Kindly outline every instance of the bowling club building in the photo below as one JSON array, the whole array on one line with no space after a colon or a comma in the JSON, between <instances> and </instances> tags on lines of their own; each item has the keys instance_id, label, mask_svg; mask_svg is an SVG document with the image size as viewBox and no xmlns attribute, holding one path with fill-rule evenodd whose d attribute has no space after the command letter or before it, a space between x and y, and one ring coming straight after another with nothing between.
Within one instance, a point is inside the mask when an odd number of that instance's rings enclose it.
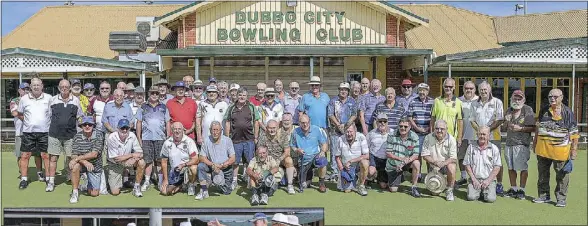
<instances>
[{"instance_id":1,"label":"bowling club building","mask_svg":"<svg viewBox=\"0 0 588 226\"><path fill-rule=\"evenodd\" d=\"M574 109L580 122L587 122L588 95L586 10L582 10L501 17L495 17L442 4L394 4L384 1L343 1L337 2L292 0L284 1L200 1L185 5L162 4L120 5L73 5L45 7L2 38L2 106L7 110L9 98L14 97L20 81L27 81L33 73L43 77L47 93L56 94L58 80L62 78L78 78L84 83L106 80L114 84L118 81L132 82L136 85L150 86L162 77L173 83L188 74L207 82L210 77L238 83L252 90L257 82L271 83L278 78L286 84L296 80L303 85L312 75L321 77L324 91L335 96L339 82L375 78L382 81L384 87L400 88L401 81L408 78L417 83L426 81L431 87L431 96L440 96L442 80L450 76L457 81L456 95L462 95L463 82L473 79L477 84L486 79L492 86L492 94L508 105L510 96L515 89L523 89L528 103L535 111L547 103L549 89L558 88L563 90L566 103ZM122 49L113 45L111 32L140 33L140 42L135 47ZM2 118L10 117L8 111L2 111Z\"/></svg>"}]
</instances>

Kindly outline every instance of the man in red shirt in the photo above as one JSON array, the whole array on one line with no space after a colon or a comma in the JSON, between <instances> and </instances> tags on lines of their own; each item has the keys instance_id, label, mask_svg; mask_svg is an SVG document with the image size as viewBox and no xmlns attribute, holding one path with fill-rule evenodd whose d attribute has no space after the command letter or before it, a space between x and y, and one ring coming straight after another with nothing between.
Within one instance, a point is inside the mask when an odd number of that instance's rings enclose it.
<instances>
[{"instance_id":1,"label":"man in red shirt","mask_svg":"<svg viewBox=\"0 0 588 226\"><path fill-rule=\"evenodd\" d=\"M173 124L175 122L181 122L185 129L186 127L185 134L194 139L194 133L197 109L195 101L193 99L185 97L185 91L186 89L184 81L177 81L175 85L171 87L172 91L175 95L175 97L169 100L166 105L169 111L170 117L170 124ZM172 136L169 133L168 136Z\"/></svg>"},{"instance_id":2,"label":"man in red shirt","mask_svg":"<svg viewBox=\"0 0 588 226\"><path fill-rule=\"evenodd\" d=\"M265 83L260 82L260 83L257 84L257 94L249 98L249 102L256 106L260 106L265 100L264 101L265 90L267 86Z\"/></svg>"}]
</instances>

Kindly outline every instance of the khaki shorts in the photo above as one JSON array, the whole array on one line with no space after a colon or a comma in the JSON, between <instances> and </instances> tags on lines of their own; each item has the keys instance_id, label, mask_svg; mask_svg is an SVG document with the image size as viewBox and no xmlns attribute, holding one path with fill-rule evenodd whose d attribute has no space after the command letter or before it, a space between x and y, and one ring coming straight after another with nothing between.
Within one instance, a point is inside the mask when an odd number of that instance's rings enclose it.
<instances>
[{"instance_id":1,"label":"khaki shorts","mask_svg":"<svg viewBox=\"0 0 588 226\"><path fill-rule=\"evenodd\" d=\"M62 139L54 138L49 136L48 141L48 154L53 155L61 155L63 152L66 156L70 157L72 155L72 151L73 139Z\"/></svg>"},{"instance_id":2,"label":"khaki shorts","mask_svg":"<svg viewBox=\"0 0 588 226\"><path fill-rule=\"evenodd\" d=\"M521 171L525 171L528 170L528 162L530 158L530 150L528 146L520 145L516 145L514 146L506 146L505 149L505 154L504 154L507 166L509 170Z\"/></svg>"},{"instance_id":3,"label":"khaki shorts","mask_svg":"<svg viewBox=\"0 0 588 226\"><path fill-rule=\"evenodd\" d=\"M120 189L124 186L123 185L122 175L125 169L127 169L132 170L135 164L136 164L136 160L133 165L129 166L124 166L120 164L109 162L109 164L107 168L108 175L108 186L109 186L111 190L116 189Z\"/></svg>"}]
</instances>

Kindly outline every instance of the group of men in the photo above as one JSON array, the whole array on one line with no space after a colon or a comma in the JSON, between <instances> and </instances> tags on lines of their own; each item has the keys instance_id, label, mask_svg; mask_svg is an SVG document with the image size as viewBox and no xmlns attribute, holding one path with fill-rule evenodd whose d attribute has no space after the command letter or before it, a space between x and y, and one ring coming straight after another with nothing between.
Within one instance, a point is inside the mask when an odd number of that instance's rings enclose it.
<instances>
[{"instance_id":1,"label":"group of men","mask_svg":"<svg viewBox=\"0 0 588 226\"><path fill-rule=\"evenodd\" d=\"M394 88L388 87L381 95L382 83L376 79L340 83L338 96L331 97L322 90L320 77L310 77L308 91L302 93L298 82L290 82L287 92L281 80L274 81L273 88L259 82L256 92L250 96L246 88L211 78L207 85L191 76L186 76L171 86L164 78L147 90L120 82L112 93L109 82L99 84L99 95L94 96L94 84L83 84L77 79L59 81L59 95L54 96L44 93L41 78L33 78L30 85L24 82L19 88L20 97L10 102L17 132L16 154L21 174L19 188L24 190L28 185L27 171L30 157L35 156L39 180L46 182L46 192L52 192L56 185L55 178L58 158L63 153L66 157L66 171L72 185L71 203L78 203L80 190L87 190L91 196L107 194L117 195L130 182L129 175L135 174L132 194L140 198L154 180L161 195L172 195L183 191L199 200L209 198L208 186L217 186L221 194L228 195L238 187L240 164L243 165L242 182L251 192L251 205L265 205L282 184L288 194L301 193L310 186L316 170L319 192L327 192L326 181L336 181L338 190L367 195L366 183L375 182L382 189L397 193L405 175L410 175L409 193L416 198L421 196L417 183L422 182L421 165L427 165L427 172L435 171L446 175L448 185L445 194L447 201L454 201L453 189L467 185L468 200L482 199L494 203L498 194L524 199L529 157L533 146L538 158L539 196L533 202L549 202L549 167L555 164L557 185L556 190L557 206L565 207L571 160L577 156L578 129L574 114L563 102L562 90L554 89L549 92L549 106L539 111L537 123L532 108L525 104L525 94L519 89L512 93L510 107L503 113L503 101L492 96L490 84L484 81L477 86L480 95L476 96L476 85L470 81L464 83L464 96L454 97L455 81L450 78L444 79L442 96L435 98L429 96L430 86L424 83L416 85L407 79L402 82L401 95L397 96ZM504 152L511 188L503 192L501 152ZM507 127L506 147L502 149L500 127ZM86 178L88 186L80 186L80 178ZM41 171L41 159L45 165L45 173ZM460 179L456 180L459 166Z\"/></svg>"}]
</instances>

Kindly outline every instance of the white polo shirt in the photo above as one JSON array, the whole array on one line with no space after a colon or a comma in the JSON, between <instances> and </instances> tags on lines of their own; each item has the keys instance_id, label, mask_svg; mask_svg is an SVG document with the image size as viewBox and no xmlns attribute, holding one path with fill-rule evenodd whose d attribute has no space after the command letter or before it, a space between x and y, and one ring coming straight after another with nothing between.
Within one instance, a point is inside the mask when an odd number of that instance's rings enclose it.
<instances>
[{"instance_id":1,"label":"white polo shirt","mask_svg":"<svg viewBox=\"0 0 588 226\"><path fill-rule=\"evenodd\" d=\"M499 120L503 120L504 116L503 111L503 104L501 100L497 98L493 97L487 102L483 104L481 98L478 99L478 101L474 101L471 106L471 111L472 115L471 116L470 121L475 122L480 126L490 126L494 122ZM498 127L497 129L493 130L490 139L493 140L500 140L500 135Z\"/></svg>"},{"instance_id":2,"label":"white polo shirt","mask_svg":"<svg viewBox=\"0 0 588 226\"><path fill-rule=\"evenodd\" d=\"M272 119L278 122L280 122L282 118L283 112L284 114L284 109L283 105L275 101L274 101L272 106L267 105L266 102L265 102L259 106L260 111L262 114L262 121L265 125Z\"/></svg>"},{"instance_id":3,"label":"white polo shirt","mask_svg":"<svg viewBox=\"0 0 588 226\"><path fill-rule=\"evenodd\" d=\"M386 151L387 145L387 141L388 135L392 133L394 129L389 129L389 131L383 134L379 132L377 128L374 128L373 130L368 133L368 137L367 137L369 149L371 154L380 159L387 159Z\"/></svg>"},{"instance_id":4,"label":"white polo shirt","mask_svg":"<svg viewBox=\"0 0 588 226\"><path fill-rule=\"evenodd\" d=\"M501 157L500 152L497 146L489 142L485 149L481 150L479 146L476 141L476 143L470 144L466 152L463 164L472 168L472 172L477 179L485 179L489 177L491 172L495 166L501 166Z\"/></svg>"},{"instance_id":5,"label":"white polo shirt","mask_svg":"<svg viewBox=\"0 0 588 226\"><path fill-rule=\"evenodd\" d=\"M51 120L51 102L52 96L46 93L42 93L38 98L33 97L32 93L31 93L22 97L19 103L18 112L23 114L24 118L23 122L23 126L22 133L31 133L35 132L48 133Z\"/></svg>"},{"instance_id":6,"label":"white polo shirt","mask_svg":"<svg viewBox=\"0 0 588 226\"><path fill-rule=\"evenodd\" d=\"M341 156L343 165L351 160L365 154L369 154L369 149L366 137L362 134L356 131L356 135L355 139L351 145L347 141L346 135L343 135L338 138L338 146L339 144L338 150L333 154L336 156Z\"/></svg>"},{"instance_id":7,"label":"white polo shirt","mask_svg":"<svg viewBox=\"0 0 588 226\"><path fill-rule=\"evenodd\" d=\"M474 96L471 100L467 100L464 96L462 96L458 98L462 101L462 105L463 123L464 121L463 128L464 132L463 133L463 139L467 139L465 140L471 141L475 140L475 131L474 131L470 122L470 119L473 113L472 110L472 103L477 102L479 98L479 96Z\"/></svg>"},{"instance_id":8,"label":"white polo shirt","mask_svg":"<svg viewBox=\"0 0 588 226\"><path fill-rule=\"evenodd\" d=\"M123 141L121 141L118 132L114 132L110 134L106 143L108 150L108 157L109 161L114 162L113 158L120 156L138 152L142 153L143 151L136 136L133 132L129 132L128 137Z\"/></svg>"},{"instance_id":9,"label":"white polo shirt","mask_svg":"<svg viewBox=\"0 0 588 226\"><path fill-rule=\"evenodd\" d=\"M434 161L445 161L448 159L453 159L457 160L457 146L455 138L449 134L440 142L437 139L434 133L430 133L425 137L423 142L421 156L431 156Z\"/></svg>"},{"instance_id":10,"label":"white polo shirt","mask_svg":"<svg viewBox=\"0 0 588 226\"><path fill-rule=\"evenodd\" d=\"M188 135L183 135L182 139L178 145L175 144L173 137L168 138L164 143L161 152L161 158L167 158L170 163L171 169L172 169L183 163L187 163L190 159L192 157L198 156L198 150L194 140L187 136Z\"/></svg>"},{"instance_id":11,"label":"white polo shirt","mask_svg":"<svg viewBox=\"0 0 588 226\"><path fill-rule=\"evenodd\" d=\"M217 100L216 104L211 104L208 100L204 100L198 104L197 117L202 119L202 137L207 138L210 134L210 124L214 121L220 122L222 127L224 127L223 122L224 115L228 107L228 105L226 102Z\"/></svg>"}]
</instances>

